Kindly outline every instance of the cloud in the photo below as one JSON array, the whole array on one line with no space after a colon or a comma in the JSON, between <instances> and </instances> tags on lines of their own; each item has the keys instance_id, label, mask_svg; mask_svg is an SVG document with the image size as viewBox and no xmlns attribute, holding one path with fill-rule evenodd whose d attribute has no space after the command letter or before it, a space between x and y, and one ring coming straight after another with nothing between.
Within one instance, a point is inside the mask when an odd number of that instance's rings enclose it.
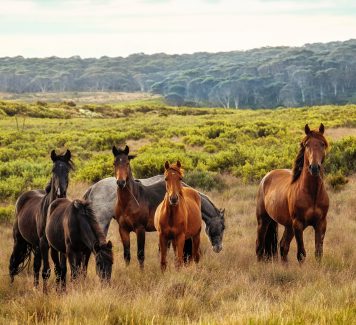
<instances>
[{"instance_id":1,"label":"cloud","mask_svg":"<svg viewBox=\"0 0 356 325\"><path fill-rule=\"evenodd\" d=\"M107 0L78 0L46 1L2 0L0 4L0 42L7 45L0 47L0 56L21 54L27 56L63 56L80 55L86 57L91 57L127 55L136 52L146 52L189 53L197 51L222 51L244 49L263 46L286 45L301 45L305 43L318 42L356 38L356 25L355 14L349 1L340 1L340 6L334 1L319 1L307 2L303 1L261 0L220 0L215 1L203 0L125 0L121 1Z\"/></svg>"}]
</instances>

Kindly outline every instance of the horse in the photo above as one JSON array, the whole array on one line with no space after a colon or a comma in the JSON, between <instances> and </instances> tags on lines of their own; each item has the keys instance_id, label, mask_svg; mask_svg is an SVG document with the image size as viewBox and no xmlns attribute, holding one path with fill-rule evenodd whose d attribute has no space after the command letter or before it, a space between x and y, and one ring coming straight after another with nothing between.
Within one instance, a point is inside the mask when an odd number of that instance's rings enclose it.
<instances>
[{"instance_id":1,"label":"horse","mask_svg":"<svg viewBox=\"0 0 356 325\"><path fill-rule=\"evenodd\" d=\"M320 262L323 254L323 242L325 235L327 223L326 218L329 206L329 199L323 181L323 164L328 144L323 134L325 129L322 123L318 130L311 130L306 123L305 128L305 136L300 145L300 149L295 161L293 170L281 169L273 170L263 177L258 190L256 213L258 225L257 232L256 253L258 260L269 259L277 256L278 231L277 227L279 223L285 227L283 236L280 242L280 254L283 262L287 262L287 257L292 239L296 236L297 248L297 260L301 263L305 260L306 254L303 239L303 232L306 227L311 226L315 229L315 257Z\"/></svg>"},{"instance_id":2,"label":"horse","mask_svg":"<svg viewBox=\"0 0 356 325\"><path fill-rule=\"evenodd\" d=\"M191 258L198 264L200 257L199 247L200 245L200 235L202 223L201 208L201 199L199 193L194 189L187 187L183 187L181 182L183 176L183 172L180 161L175 164L170 165L166 160L165 168L166 194L163 201L159 205L156 210L154 218L154 223L159 235L159 244L161 256L161 270L165 271L167 264L166 258L167 254L168 243L172 242L174 251L176 256L176 265L179 269L183 263L183 252L186 239L192 238L192 254Z\"/></svg>"},{"instance_id":3,"label":"horse","mask_svg":"<svg viewBox=\"0 0 356 325\"><path fill-rule=\"evenodd\" d=\"M80 272L85 276L90 253L95 254L96 266L96 272L102 281L110 281L113 261L112 245L111 241L106 242L106 238L97 221L89 202L82 200L77 200L71 201L66 198L59 198L52 202L48 210L47 222L45 231L47 239L50 245L52 254L52 259L55 265L57 289L65 290L66 284L66 273L67 271L66 262L68 258L71 270L71 279L75 280ZM57 254L60 253L60 260Z\"/></svg>"},{"instance_id":4,"label":"horse","mask_svg":"<svg viewBox=\"0 0 356 325\"><path fill-rule=\"evenodd\" d=\"M94 210L98 221L106 236L107 235L110 223L113 218L115 218L115 209L117 198L117 182L115 177L109 177L99 181L88 188L83 197L85 199L91 201L93 210ZM199 193L201 198L201 207L202 217L205 224L205 231L210 241L214 252L219 253L223 247L222 241L225 227L224 214L225 210L217 208L210 198L203 193ZM152 193L153 203L158 205L164 198L166 191L166 187L163 175L158 175L150 178L134 180L135 182L142 185L148 193ZM186 255L191 255L191 240L187 240L185 251ZM146 198L152 201L151 195ZM190 186L182 182L182 186ZM158 194L159 198L157 200L156 198Z\"/></svg>"},{"instance_id":5,"label":"horse","mask_svg":"<svg viewBox=\"0 0 356 325\"><path fill-rule=\"evenodd\" d=\"M46 282L50 275L50 269L48 261L48 244L45 235L45 230L48 207L55 199L65 197L68 185L69 173L73 168L73 164L71 160L71 153L68 149L63 155L57 155L54 149L51 153L51 159L53 163L52 176L45 190L33 190L23 193L18 199L15 205L15 221L13 227L13 236L14 242L13 251L10 258L9 269L10 281L13 282L16 275L23 270L30 259L32 250L34 254L34 261L33 265L34 273L34 286L38 288L39 280L39 275L42 259L43 261L42 276L44 283L43 291L46 292Z\"/></svg>"}]
</instances>

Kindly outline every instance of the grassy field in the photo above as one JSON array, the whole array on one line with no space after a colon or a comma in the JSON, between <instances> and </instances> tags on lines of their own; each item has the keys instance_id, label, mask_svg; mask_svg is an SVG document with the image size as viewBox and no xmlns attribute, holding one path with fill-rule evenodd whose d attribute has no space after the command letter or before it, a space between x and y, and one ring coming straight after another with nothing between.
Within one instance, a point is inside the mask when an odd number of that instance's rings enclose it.
<instances>
[{"instance_id":1,"label":"grassy field","mask_svg":"<svg viewBox=\"0 0 356 325\"><path fill-rule=\"evenodd\" d=\"M116 222L112 223L109 237L114 242L115 257L111 287L102 288L95 274L92 260L87 281L69 285L67 294L57 296L51 277L52 289L48 297L33 289L31 271L16 278L14 285L10 286L8 277L3 277L0 284L0 323L7 324L117 324L121 323L134 324L138 323L153 324L185 323L218 324L252 323L287 324L351 324L356 318L356 252L356 204L355 200L356 178L352 177L344 189L338 192L331 191L331 207L328 217L328 228L325 241L325 254L322 264L318 265L314 260L313 235L312 229L307 229L305 236L307 259L301 268L296 261L296 244L292 242L289 267L276 263L257 263L254 254L256 224L254 216L256 185L242 186L238 180L229 177L230 188L222 193L215 191L209 193L219 206L226 206L227 226L224 241L224 250L219 254L213 253L205 234L202 243L203 257L200 266L193 265L178 272L174 269L171 250L168 270L164 275L160 272L156 233L149 234L147 241L146 266L144 272L140 272L135 258L129 267L125 267ZM11 228L3 226L1 230L1 275L5 276L11 248ZM82 187L72 189L71 195L81 193Z\"/></svg>"},{"instance_id":2,"label":"grassy field","mask_svg":"<svg viewBox=\"0 0 356 325\"><path fill-rule=\"evenodd\" d=\"M356 186L356 105L312 107L312 108L245 111L167 107L157 100L129 104L101 105L89 104L75 105L0 101L0 255L0 324L134 324L138 323L155 324L183 323L202 324L268 323L273 324L350 324L356 321L356 204L355 198ZM157 233L149 234L147 240L146 266L144 272L140 272L135 258L129 267L125 267L116 222L112 223L109 234L114 244L115 257L111 287L101 287L91 260L88 278L69 285L66 294L58 296L54 290L53 275L50 281L52 288L49 296L43 296L41 290L33 290L31 269L15 279L14 285L10 286L7 267L12 248L11 227L14 200L24 190L43 187L49 179L51 165L49 159L49 150L69 148L74 155L76 170L71 175L69 198L81 197L91 182L113 174L111 147L115 144L122 145L127 142L138 157L132 162L135 175L141 177L157 174L161 171L165 160L181 159L187 171L185 180L207 192L218 206L226 208L226 226L223 251L217 255L213 252L206 236L202 236L203 257L199 266L193 265L178 272L174 269L171 251L168 270L164 275L160 272ZM296 244L292 242L289 266L284 266L279 263L257 263L254 251L256 231L255 210L255 198L258 181L265 172L273 168L291 168L306 122L314 129L321 121L326 125L326 134L331 146L326 163L327 181L331 202L322 264L318 265L314 259L314 241L312 229L305 231L307 259L302 267L296 262ZM134 240L131 251L135 252Z\"/></svg>"}]
</instances>

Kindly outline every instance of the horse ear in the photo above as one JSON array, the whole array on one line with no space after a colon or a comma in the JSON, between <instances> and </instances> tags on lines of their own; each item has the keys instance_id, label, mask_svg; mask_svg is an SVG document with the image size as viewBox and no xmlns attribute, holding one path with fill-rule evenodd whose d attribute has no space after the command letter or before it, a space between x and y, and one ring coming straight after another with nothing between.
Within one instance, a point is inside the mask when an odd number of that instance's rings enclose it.
<instances>
[{"instance_id":1,"label":"horse ear","mask_svg":"<svg viewBox=\"0 0 356 325\"><path fill-rule=\"evenodd\" d=\"M119 155L119 153L118 149L114 146L113 145L112 152L114 156L115 157Z\"/></svg>"},{"instance_id":2,"label":"horse ear","mask_svg":"<svg viewBox=\"0 0 356 325\"><path fill-rule=\"evenodd\" d=\"M307 123L305 126L305 134L308 135L311 131Z\"/></svg>"},{"instance_id":3,"label":"horse ear","mask_svg":"<svg viewBox=\"0 0 356 325\"><path fill-rule=\"evenodd\" d=\"M57 159L58 159L56 154L55 150L52 150L51 153L51 158L54 163Z\"/></svg>"},{"instance_id":4,"label":"horse ear","mask_svg":"<svg viewBox=\"0 0 356 325\"><path fill-rule=\"evenodd\" d=\"M170 162L166 161L164 166L167 171L169 168L169 163Z\"/></svg>"},{"instance_id":5,"label":"horse ear","mask_svg":"<svg viewBox=\"0 0 356 325\"><path fill-rule=\"evenodd\" d=\"M322 122L319 127L319 132L322 134L324 134L325 128Z\"/></svg>"},{"instance_id":6,"label":"horse ear","mask_svg":"<svg viewBox=\"0 0 356 325\"><path fill-rule=\"evenodd\" d=\"M179 160L178 159L176 164L178 168L181 168L181 164Z\"/></svg>"},{"instance_id":7,"label":"horse ear","mask_svg":"<svg viewBox=\"0 0 356 325\"><path fill-rule=\"evenodd\" d=\"M68 148L64 156L64 159L68 162L71 158L71 152Z\"/></svg>"},{"instance_id":8,"label":"horse ear","mask_svg":"<svg viewBox=\"0 0 356 325\"><path fill-rule=\"evenodd\" d=\"M135 156L137 155L128 155L128 159L131 160L137 157Z\"/></svg>"},{"instance_id":9,"label":"horse ear","mask_svg":"<svg viewBox=\"0 0 356 325\"><path fill-rule=\"evenodd\" d=\"M126 144L124 151L123 150L124 154L128 155L129 153L129 148Z\"/></svg>"},{"instance_id":10,"label":"horse ear","mask_svg":"<svg viewBox=\"0 0 356 325\"><path fill-rule=\"evenodd\" d=\"M109 240L107 243L107 248L112 249L113 245L112 247L112 242Z\"/></svg>"},{"instance_id":11,"label":"horse ear","mask_svg":"<svg viewBox=\"0 0 356 325\"><path fill-rule=\"evenodd\" d=\"M224 214L225 212L225 208L221 209L220 210L221 214Z\"/></svg>"}]
</instances>

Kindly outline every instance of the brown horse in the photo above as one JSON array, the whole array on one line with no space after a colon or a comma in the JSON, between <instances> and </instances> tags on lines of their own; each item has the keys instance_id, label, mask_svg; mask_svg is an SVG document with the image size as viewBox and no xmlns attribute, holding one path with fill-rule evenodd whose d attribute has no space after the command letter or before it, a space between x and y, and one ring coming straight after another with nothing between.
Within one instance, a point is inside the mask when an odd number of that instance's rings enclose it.
<instances>
[{"instance_id":1,"label":"brown horse","mask_svg":"<svg viewBox=\"0 0 356 325\"><path fill-rule=\"evenodd\" d=\"M315 233L315 256L320 262L323 252L323 242L326 229L326 217L329 206L329 199L323 183L323 169L322 165L325 157L328 144L324 136L324 125L320 124L319 130L310 131L309 125L305 125L305 136L301 143L299 152L295 161L293 170L274 170L270 172L262 179L258 192L256 213L258 225L256 247L256 253L259 260L277 255L277 227L278 223L285 227L284 233L280 243L280 252L282 261L286 261L291 241L295 235L297 243L297 260L302 263L306 256L303 240L303 232L306 227L313 226Z\"/></svg>"},{"instance_id":2,"label":"brown horse","mask_svg":"<svg viewBox=\"0 0 356 325\"><path fill-rule=\"evenodd\" d=\"M71 271L71 279L74 280L80 271L85 277L89 258L91 252L95 255L96 263L96 271L101 280L110 280L113 261L112 245L110 241L106 242L105 236L98 223L89 202L82 200L77 200L71 201L65 198L61 198L54 201L49 207L46 228L46 237L51 247L52 257L55 267L57 288L65 289L66 281L66 260L69 260ZM57 254L60 253L60 260Z\"/></svg>"},{"instance_id":3,"label":"brown horse","mask_svg":"<svg viewBox=\"0 0 356 325\"><path fill-rule=\"evenodd\" d=\"M53 162L52 177L45 190L46 191L36 190L28 191L22 194L18 199L16 203L16 218L13 227L14 248L10 258L9 269L10 277L12 282L14 278L25 266L30 257L32 250L34 253L34 286L37 287L39 283L39 273L41 266L41 261L43 260L42 276L44 281L44 291L46 291L45 284L50 275L50 269L48 261L48 244L45 235L45 228L48 208L51 202L60 197L65 197L68 185L68 179L69 171L74 168L71 159L71 153L68 149L64 155L57 155L53 149L51 153L51 158Z\"/></svg>"},{"instance_id":4,"label":"brown horse","mask_svg":"<svg viewBox=\"0 0 356 325\"><path fill-rule=\"evenodd\" d=\"M159 233L159 244L161 255L161 268L163 272L166 268L167 263L166 258L168 245L171 240L176 257L176 266L181 267L183 263L183 253L185 240L192 238L193 249L192 250L192 257L197 264L200 258L199 246L200 244L200 233L202 224L201 207L201 199L199 193L194 189L187 187L183 187L182 183L183 173L180 162L170 165L166 160L165 167L166 195L164 199L157 208L154 221L156 229Z\"/></svg>"}]
</instances>

